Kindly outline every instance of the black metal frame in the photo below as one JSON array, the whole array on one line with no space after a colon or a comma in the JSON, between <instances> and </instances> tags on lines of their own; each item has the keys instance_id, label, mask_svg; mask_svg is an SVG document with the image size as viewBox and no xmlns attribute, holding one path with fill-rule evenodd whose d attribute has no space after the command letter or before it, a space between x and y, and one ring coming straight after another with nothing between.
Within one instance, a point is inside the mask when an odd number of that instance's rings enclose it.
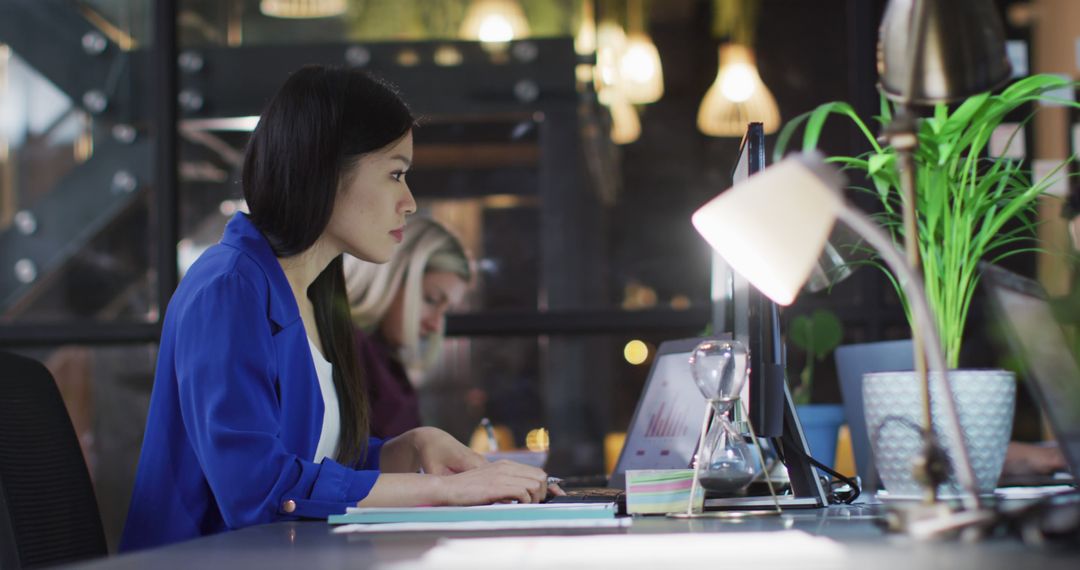
<instances>
[{"instance_id":1,"label":"black metal frame","mask_svg":"<svg viewBox=\"0 0 1080 570\"><path fill-rule=\"evenodd\" d=\"M159 328L169 301L178 283L177 244L179 240L179 207L177 169L177 68L177 34L176 30L177 0L156 0L155 27L156 111L155 121L157 137L156 158L157 206L156 210L158 226L157 239L157 272L158 286Z\"/></svg>"}]
</instances>

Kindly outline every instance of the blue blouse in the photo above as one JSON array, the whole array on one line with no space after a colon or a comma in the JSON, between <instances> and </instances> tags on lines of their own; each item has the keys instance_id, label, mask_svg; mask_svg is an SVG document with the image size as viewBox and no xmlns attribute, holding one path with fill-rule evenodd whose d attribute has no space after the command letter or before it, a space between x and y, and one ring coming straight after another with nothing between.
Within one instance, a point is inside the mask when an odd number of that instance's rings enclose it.
<instances>
[{"instance_id":1,"label":"blue blouse","mask_svg":"<svg viewBox=\"0 0 1080 570\"><path fill-rule=\"evenodd\" d=\"M323 401L305 330L288 281L267 240L244 214L237 214L228 224L221 242L207 250L188 271L173 296L165 316L148 419L133 495L120 550L135 550L262 523L340 513L368 495L377 478L382 440L371 438L366 459L360 465L344 466L328 458L317 464L312 461L320 435L323 412Z\"/></svg>"}]
</instances>

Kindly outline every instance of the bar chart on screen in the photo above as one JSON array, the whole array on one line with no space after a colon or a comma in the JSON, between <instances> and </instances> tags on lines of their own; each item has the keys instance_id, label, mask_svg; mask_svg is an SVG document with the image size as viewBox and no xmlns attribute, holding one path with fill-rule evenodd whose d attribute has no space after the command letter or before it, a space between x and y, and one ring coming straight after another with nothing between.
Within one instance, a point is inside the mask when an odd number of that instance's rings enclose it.
<instances>
[{"instance_id":1,"label":"bar chart on screen","mask_svg":"<svg viewBox=\"0 0 1080 570\"><path fill-rule=\"evenodd\" d=\"M624 447L616 466L616 474L631 469L685 469L696 447L706 401L691 376L688 363L689 353L699 342L695 337L666 345L667 352L661 351L652 367L627 432Z\"/></svg>"},{"instance_id":2,"label":"bar chart on screen","mask_svg":"<svg viewBox=\"0 0 1080 570\"><path fill-rule=\"evenodd\" d=\"M675 400L658 402L657 407L649 413L647 427L644 434L645 438L662 438L681 437L687 435L690 429L687 411L676 398Z\"/></svg>"}]
</instances>

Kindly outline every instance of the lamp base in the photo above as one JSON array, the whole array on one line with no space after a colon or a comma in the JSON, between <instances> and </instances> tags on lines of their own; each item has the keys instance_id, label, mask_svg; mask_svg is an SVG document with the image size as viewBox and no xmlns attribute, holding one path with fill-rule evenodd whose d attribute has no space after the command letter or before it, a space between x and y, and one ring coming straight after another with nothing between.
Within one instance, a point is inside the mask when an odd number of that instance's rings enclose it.
<instances>
[{"instance_id":1,"label":"lamp base","mask_svg":"<svg viewBox=\"0 0 1080 570\"><path fill-rule=\"evenodd\" d=\"M948 504L940 502L930 503L890 504L886 509L885 520L886 529L890 532L905 534L918 540L925 540L958 537L966 541L974 541L980 539L995 522L997 517L993 511L985 509L954 511Z\"/></svg>"}]
</instances>

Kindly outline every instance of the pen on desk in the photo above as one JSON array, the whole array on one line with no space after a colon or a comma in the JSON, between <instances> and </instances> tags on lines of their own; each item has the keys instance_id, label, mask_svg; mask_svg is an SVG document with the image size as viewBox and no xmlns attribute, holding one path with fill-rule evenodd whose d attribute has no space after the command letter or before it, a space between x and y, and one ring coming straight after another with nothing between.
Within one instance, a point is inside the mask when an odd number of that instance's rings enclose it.
<instances>
[{"instance_id":1,"label":"pen on desk","mask_svg":"<svg viewBox=\"0 0 1080 570\"><path fill-rule=\"evenodd\" d=\"M489 452L497 452L499 448L493 427L489 419L485 417L480 420L480 422L486 433L489 446Z\"/></svg>"},{"instance_id":2,"label":"pen on desk","mask_svg":"<svg viewBox=\"0 0 1080 570\"><path fill-rule=\"evenodd\" d=\"M566 491L561 487L564 482L564 479L559 477L553 477L549 476L547 479L547 485L549 494L553 497L563 496L567 495Z\"/></svg>"}]
</instances>

